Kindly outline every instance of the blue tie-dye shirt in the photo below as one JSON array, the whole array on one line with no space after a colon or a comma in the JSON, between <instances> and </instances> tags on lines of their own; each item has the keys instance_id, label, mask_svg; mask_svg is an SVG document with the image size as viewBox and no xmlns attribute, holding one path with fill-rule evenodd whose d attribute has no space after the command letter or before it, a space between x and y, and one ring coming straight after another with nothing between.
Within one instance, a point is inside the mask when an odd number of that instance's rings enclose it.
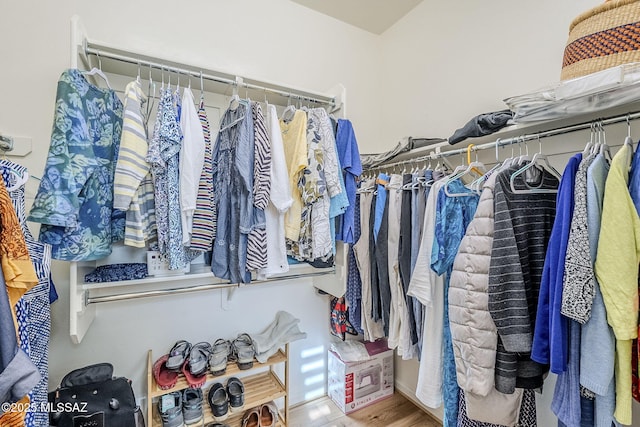
<instances>
[{"instance_id":1,"label":"blue tie-dye shirt","mask_svg":"<svg viewBox=\"0 0 640 427\"><path fill-rule=\"evenodd\" d=\"M100 88L89 83L79 70L71 69L63 72L58 82L53 129L45 170L28 219L42 224L39 238L41 242L52 244L52 258L69 261L94 260L108 256L111 252L111 243L124 239L125 212L113 209L113 180L122 127L122 104L113 90Z\"/></svg>"}]
</instances>

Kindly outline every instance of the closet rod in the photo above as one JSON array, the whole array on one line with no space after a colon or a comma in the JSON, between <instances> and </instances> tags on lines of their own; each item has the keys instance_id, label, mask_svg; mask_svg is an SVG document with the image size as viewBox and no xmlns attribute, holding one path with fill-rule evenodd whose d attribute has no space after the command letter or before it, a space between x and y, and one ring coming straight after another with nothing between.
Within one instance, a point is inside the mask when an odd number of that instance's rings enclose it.
<instances>
[{"instance_id":1,"label":"closet rod","mask_svg":"<svg viewBox=\"0 0 640 427\"><path fill-rule=\"evenodd\" d=\"M99 45L86 41L84 52L86 56L93 55L99 59L105 58L136 65L154 68L158 70L165 70L179 74L187 75L229 85L238 85L238 81L213 74L210 70L198 69L186 64L179 64L179 66L172 66L146 59L140 59L144 55L139 55L133 52L126 52L126 54L122 54L114 52L109 47ZM318 104L336 107L336 102L335 97L310 93L312 92L291 90L287 91L265 86L264 84L258 84L243 82L239 84L245 88L266 92L293 99L312 102ZM302 94L303 92L311 94L311 95ZM156 58L160 61L163 59Z\"/></svg>"},{"instance_id":2,"label":"closet rod","mask_svg":"<svg viewBox=\"0 0 640 427\"><path fill-rule=\"evenodd\" d=\"M215 284L187 286L187 287L150 291L145 291L93 297L89 296L88 291L85 295L85 305L119 301L135 299L149 297L170 295L182 293L188 293L207 290L244 287L256 284L287 280L308 278L336 273L335 267L329 270L304 274L297 274L252 281L246 284L219 283Z\"/></svg>"},{"instance_id":3,"label":"closet rod","mask_svg":"<svg viewBox=\"0 0 640 427\"><path fill-rule=\"evenodd\" d=\"M538 139L560 135L588 129L594 124L610 125L627 121L636 120L640 118L640 111L614 116L602 119L596 119L578 124L553 129L504 139L499 138L495 141L473 146L471 150L475 152L480 150L491 149ZM401 165L447 157L467 153L468 148L457 149L444 151L433 151L427 155L412 159L405 160L388 164L381 164L371 169L386 169Z\"/></svg>"}]
</instances>

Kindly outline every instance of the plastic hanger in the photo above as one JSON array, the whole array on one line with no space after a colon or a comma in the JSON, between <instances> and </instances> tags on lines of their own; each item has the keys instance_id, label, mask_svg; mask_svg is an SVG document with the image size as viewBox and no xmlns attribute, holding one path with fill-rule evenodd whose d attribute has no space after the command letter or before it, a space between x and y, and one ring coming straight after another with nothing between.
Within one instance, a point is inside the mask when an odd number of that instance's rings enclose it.
<instances>
[{"instance_id":1,"label":"plastic hanger","mask_svg":"<svg viewBox=\"0 0 640 427\"><path fill-rule=\"evenodd\" d=\"M525 189L517 189L515 186L515 179L530 169L535 166L540 166L554 176L559 180L561 179L561 174L550 164L546 155L542 154L542 147L540 141L540 151L534 155L530 162L523 167L512 173L510 179L510 183L511 191L515 194L523 194L538 193L540 194L557 193L559 189L546 189L529 186L526 182L527 188ZM542 179L540 185L542 185Z\"/></svg>"},{"instance_id":2,"label":"plastic hanger","mask_svg":"<svg viewBox=\"0 0 640 427\"><path fill-rule=\"evenodd\" d=\"M283 121L288 122L290 122L293 118L295 114L296 110L296 106L291 104L291 94L289 94L288 102L287 106L283 112L281 117Z\"/></svg>"},{"instance_id":3,"label":"plastic hanger","mask_svg":"<svg viewBox=\"0 0 640 427\"><path fill-rule=\"evenodd\" d=\"M521 136L519 145L520 151L520 155L517 160L517 164L522 165L526 163L524 162L528 162L531 161L531 157L529 156L528 145L526 141L524 136ZM525 154L522 154L522 144L526 145L525 146Z\"/></svg>"},{"instance_id":4,"label":"plastic hanger","mask_svg":"<svg viewBox=\"0 0 640 427\"><path fill-rule=\"evenodd\" d=\"M585 157L589 155L594 145L594 134L595 132L594 127L594 123L591 123L590 128L590 138L585 147L582 153L583 157Z\"/></svg>"},{"instance_id":5,"label":"plastic hanger","mask_svg":"<svg viewBox=\"0 0 640 427\"><path fill-rule=\"evenodd\" d=\"M230 100L229 107L230 110L234 111L238 108L240 101L240 99L238 93L238 84L234 82L233 87L233 92Z\"/></svg>"},{"instance_id":6,"label":"plastic hanger","mask_svg":"<svg viewBox=\"0 0 640 427\"><path fill-rule=\"evenodd\" d=\"M486 169L484 165L476 159L475 161L471 162L470 159L470 154L474 144L470 144L467 149L467 154L469 163L468 164L463 170L459 170L459 166L454 172L447 180L444 186L445 194L449 197L463 197L467 196L476 195L476 192L452 193L449 190L449 185L454 181L468 174L472 174L473 173L480 176L483 176Z\"/></svg>"},{"instance_id":7,"label":"plastic hanger","mask_svg":"<svg viewBox=\"0 0 640 427\"><path fill-rule=\"evenodd\" d=\"M95 67L91 69L92 70L82 72L83 75L88 76L97 75L103 79L110 90L112 90L112 89L109 82L107 77L101 69Z\"/></svg>"},{"instance_id":8,"label":"plastic hanger","mask_svg":"<svg viewBox=\"0 0 640 427\"><path fill-rule=\"evenodd\" d=\"M604 127L601 121L598 125L600 133L602 138L598 148L598 154L603 155L608 162L610 163L612 159L611 151L610 148L606 142L606 135Z\"/></svg>"},{"instance_id":9,"label":"plastic hanger","mask_svg":"<svg viewBox=\"0 0 640 427\"><path fill-rule=\"evenodd\" d=\"M89 76L96 75L100 76L106 83L107 86L111 91L112 89L109 82L107 77L102 70L101 58L100 57L100 53L98 50L97 55L98 63L98 67L93 67L91 70L87 71L83 71L82 74L85 75Z\"/></svg>"}]
</instances>

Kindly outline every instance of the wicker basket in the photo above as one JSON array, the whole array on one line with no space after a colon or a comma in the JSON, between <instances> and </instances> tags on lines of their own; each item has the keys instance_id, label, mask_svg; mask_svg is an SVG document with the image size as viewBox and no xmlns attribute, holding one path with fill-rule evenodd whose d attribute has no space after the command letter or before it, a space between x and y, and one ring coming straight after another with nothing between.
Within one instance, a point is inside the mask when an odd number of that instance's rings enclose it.
<instances>
[{"instance_id":1,"label":"wicker basket","mask_svg":"<svg viewBox=\"0 0 640 427\"><path fill-rule=\"evenodd\" d=\"M640 61L640 0L611 0L580 15L572 22L563 60L561 79L565 80L585 75L621 64Z\"/></svg>"}]
</instances>

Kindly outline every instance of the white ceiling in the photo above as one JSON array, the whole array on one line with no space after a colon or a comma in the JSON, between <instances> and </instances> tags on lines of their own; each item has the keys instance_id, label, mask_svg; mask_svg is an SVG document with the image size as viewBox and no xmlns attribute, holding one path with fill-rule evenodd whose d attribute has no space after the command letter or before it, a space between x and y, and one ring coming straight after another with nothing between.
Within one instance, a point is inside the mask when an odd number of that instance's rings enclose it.
<instances>
[{"instance_id":1,"label":"white ceiling","mask_svg":"<svg viewBox=\"0 0 640 427\"><path fill-rule=\"evenodd\" d=\"M381 34L420 3L423 0L291 0L297 3L365 30L377 34Z\"/></svg>"}]
</instances>

